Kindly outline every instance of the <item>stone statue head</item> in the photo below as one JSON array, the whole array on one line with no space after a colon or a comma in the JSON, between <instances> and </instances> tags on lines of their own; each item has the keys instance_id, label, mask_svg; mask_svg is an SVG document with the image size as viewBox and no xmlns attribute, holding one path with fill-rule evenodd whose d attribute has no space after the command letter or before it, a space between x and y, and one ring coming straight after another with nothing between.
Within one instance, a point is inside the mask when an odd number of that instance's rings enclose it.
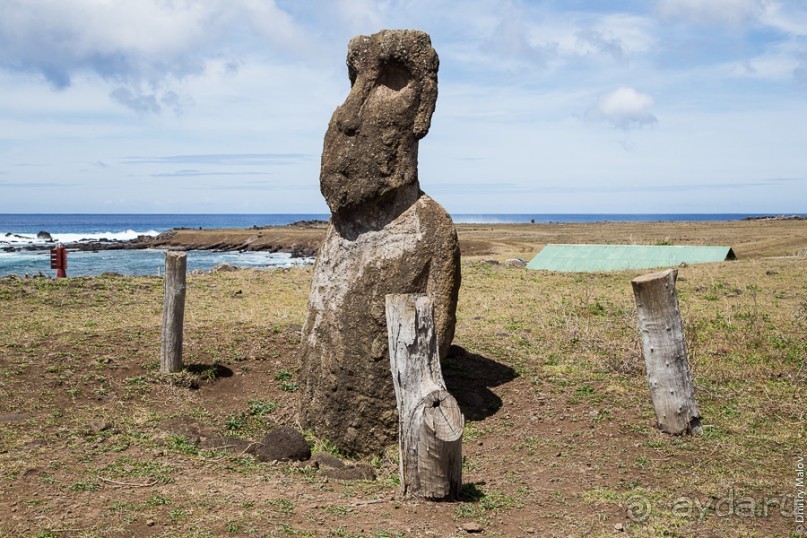
<instances>
[{"instance_id":1,"label":"stone statue head","mask_svg":"<svg viewBox=\"0 0 807 538\"><path fill-rule=\"evenodd\" d=\"M409 186L418 190L417 161L418 140L428 133L437 97L437 75L439 60L427 33L410 30L385 30L373 35L355 37L349 44L347 60L351 89L344 103L334 112L325 136L320 179L321 191L332 212L337 215L346 214L388 197L397 190Z\"/></svg>"}]
</instances>

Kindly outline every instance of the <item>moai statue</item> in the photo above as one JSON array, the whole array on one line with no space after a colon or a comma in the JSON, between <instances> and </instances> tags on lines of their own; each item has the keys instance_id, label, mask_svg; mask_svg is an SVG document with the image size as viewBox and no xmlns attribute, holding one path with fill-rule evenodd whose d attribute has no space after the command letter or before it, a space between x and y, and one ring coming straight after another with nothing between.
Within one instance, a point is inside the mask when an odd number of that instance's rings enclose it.
<instances>
[{"instance_id":1,"label":"moai statue","mask_svg":"<svg viewBox=\"0 0 807 538\"><path fill-rule=\"evenodd\" d=\"M376 453L396 439L398 423L390 363L385 315L385 295L392 293L426 293L433 296L440 357L444 357L453 339L457 299L460 282L460 255L455 226L445 209L420 190L417 171L418 143L428 132L437 97L438 58L426 33L408 30L385 31L355 38L349 43L347 60L351 89L344 103L335 110L325 135L320 178L321 191L333 215L316 262L300 353L301 361L300 424L352 454Z\"/></svg>"}]
</instances>

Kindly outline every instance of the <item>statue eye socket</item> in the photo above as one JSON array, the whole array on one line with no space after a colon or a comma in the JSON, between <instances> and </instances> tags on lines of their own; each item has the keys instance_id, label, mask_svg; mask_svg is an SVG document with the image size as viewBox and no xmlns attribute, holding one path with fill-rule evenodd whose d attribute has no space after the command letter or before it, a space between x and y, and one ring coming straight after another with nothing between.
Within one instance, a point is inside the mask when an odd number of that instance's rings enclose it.
<instances>
[{"instance_id":1,"label":"statue eye socket","mask_svg":"<svg viewBox=\"0 0 807 538\"><path fill-rule=\"evenodd\" d=\"M380 84L395 91L399 91L404 88L408 84L412 77L408 69L400 62L392 60L382 64L380 68L379 81Z\"/></svg>"}]
</instances>

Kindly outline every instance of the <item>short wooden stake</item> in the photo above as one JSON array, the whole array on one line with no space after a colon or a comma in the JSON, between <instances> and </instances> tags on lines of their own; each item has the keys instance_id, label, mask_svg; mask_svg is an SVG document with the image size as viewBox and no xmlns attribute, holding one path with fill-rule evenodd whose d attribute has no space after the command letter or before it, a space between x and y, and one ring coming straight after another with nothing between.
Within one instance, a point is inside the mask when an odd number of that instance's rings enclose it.
<instances>
[{"instance_id":1,"label":"short wooden stake","mask_svg":"<svg viewBox=\"0 0 807 538\"><path fill-rule=\"evenodd\" d=\"M422 497L434 500L453 500L458 498L462 482L462 438L464 418L455 399L447 392L439 361L437 337L435 332L433 300L425 295L413 294L386 294L386 312L391 366L399 416L399 451L401 492L406 497Z\"/></svg>"},{"instance_id":2,"label":"short wooden stake","mask_svg":"<svg viewBox=\"0 0 807 538\"><path fill-rule=\"evenodd\" d=\"M182 351L183 345L183 331L186 285L186 252L166 252L165 257L164 306L163 313L160 364L160 371L166 373L173 373L181 371L183 367Z\"/></svg>"},{"instance_id":3,"label":"short wooden stake","mask_svg":"<svg viewBox=\"0 0 807 538\"><path fill-rule=\"evenodd\" d=\"M683 325L681 320L675 286L678 271L674 269L643 275L631 281L636 301L648 381L659 428L664 432L676 435L685 434L701 435L700 415L694 392L694 388L688 363Z\"/></svg>"}]
</instances>

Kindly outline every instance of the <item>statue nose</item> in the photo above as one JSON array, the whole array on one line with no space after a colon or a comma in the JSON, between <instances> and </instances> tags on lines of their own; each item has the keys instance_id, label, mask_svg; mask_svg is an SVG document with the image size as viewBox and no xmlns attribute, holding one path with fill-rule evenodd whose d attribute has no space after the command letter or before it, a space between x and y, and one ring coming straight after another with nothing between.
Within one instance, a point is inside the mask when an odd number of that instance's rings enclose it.
<instances>
[{"instance_id":1,"label":"statue nose","mask_svg":"<svg viewBox=\"0 0 807 538\"><path fill-rule=\"evenodd\" d=\"M351 117L348 115L341 115L337 120L337 128L340 132L346 136L351 137L357 134L359 129L359 123L357 118Z\"/></svg>"},{"instance_id":2,"label":"statue nose","mask_svg":"<svg viewBox=\"0 0 807 538\"><path fill-rule=\"evenodd\" d=\"M333 117L334 124L338 132L345 136L350 137L354 136L358 132L360 125L360 120L357 112L360 107L360 103L352 101L349 97L344 104L337 108Z\"/></svg>"},{"instance_id":3,"label":"statue nose","mask_svg":"<svg viewBox=\"0 0 807 538\"><path fill-rule=\"evenodd\" d=\"M377 84L375 78L364 73L359 73L356 79L353 83L350 91L344 103L336 110L336 126L339 132L349 137L354 136L359 133L362 122L363 110L366 103Z\"/></svg>"}]
</instances>

